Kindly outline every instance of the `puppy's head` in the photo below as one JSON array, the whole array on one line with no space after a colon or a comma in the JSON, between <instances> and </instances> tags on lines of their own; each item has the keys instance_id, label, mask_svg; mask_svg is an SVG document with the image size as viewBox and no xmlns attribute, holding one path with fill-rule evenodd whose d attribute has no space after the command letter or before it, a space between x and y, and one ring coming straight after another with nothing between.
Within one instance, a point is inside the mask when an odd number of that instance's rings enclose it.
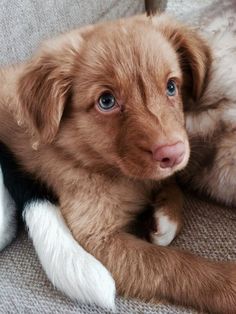
<instances>
[{"instance_id":1,"label":"puppy's head","mask_svg":"<svg viewBox=\"0 0 236 314\"><path fill-rule=\"evenodd\" d=\"M19 98L22 112L28 123L43 145L52 145L76 164L95 169L117 169L127 176L143 179L162 179L183 168L187 163L189 156L189 146L184 124L182 94L197 99L203 90L209 59L209 52L203 40L194 32L172 21L164 15L150 19L143 17L136 17L85 28L81 30L74 31L44 45L34 59L29 62L19 82Z\"/></svg>"}]
</instances>

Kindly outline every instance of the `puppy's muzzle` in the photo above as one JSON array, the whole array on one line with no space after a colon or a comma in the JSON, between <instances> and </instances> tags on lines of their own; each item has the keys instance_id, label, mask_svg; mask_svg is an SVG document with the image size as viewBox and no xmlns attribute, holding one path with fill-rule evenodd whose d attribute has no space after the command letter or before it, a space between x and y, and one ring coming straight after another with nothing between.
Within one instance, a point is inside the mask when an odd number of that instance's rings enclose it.
<instances>
[{"instance_id":1,"label":"puppy's muzzle","mask_svg":"<svg viewBox=\"0 0 236 314\"><path fill-rule=\"evenodd\" d=\"M160 162L160 167L163 168L171 168L178 165L183 161L186 151L184 143L181 141L178 142L170 145L158 146L157 146L152 150L153 158L154 160Z\"/></svg>"}]
</instances>

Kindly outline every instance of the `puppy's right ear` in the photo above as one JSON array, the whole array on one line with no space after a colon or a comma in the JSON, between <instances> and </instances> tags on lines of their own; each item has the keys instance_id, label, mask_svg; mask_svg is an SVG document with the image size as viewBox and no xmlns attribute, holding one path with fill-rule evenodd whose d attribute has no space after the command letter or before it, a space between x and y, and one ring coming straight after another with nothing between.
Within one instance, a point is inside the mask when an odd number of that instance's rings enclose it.
<instances>
[{"instance_id":1,"label":"puppy's right ear","mask_svg":"<svg viewBox=\"0 0 236 314\"><path fill-rule=\"evenodd\" d=\"M73 79L74 75L73 71L75 58L78 57L79 51L83 40L79 31L72 31L72 32L44 43L38 53L25 67L18 83L18 98L20 107L19 112L20 116L19 119L31 130L38 142L48 143L52 142L58 131L64 108L72 87Z\"/></svg>"}]
</instances>

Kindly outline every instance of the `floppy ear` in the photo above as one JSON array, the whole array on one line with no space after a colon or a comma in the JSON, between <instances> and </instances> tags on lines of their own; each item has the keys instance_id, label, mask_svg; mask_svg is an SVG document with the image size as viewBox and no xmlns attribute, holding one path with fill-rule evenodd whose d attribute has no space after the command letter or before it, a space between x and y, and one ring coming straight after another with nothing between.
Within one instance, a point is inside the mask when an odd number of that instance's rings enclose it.
<instances>
[{"instance_id":1,"label":"floppy ear","mask_svg":"<svg viewBox=\"0 0 236 314\"><path fill-rule=\"evenodd\" d=\"M25 67L18 83L18 97L20 105L20 114L26 125L27 124L39 141L46 143L51 143L57 133L64 108L72 87L73 75L73 67L75 58L78 54L82 39L78 32L74 31L53 40L50 40L44 44L36 55Z\"/></svg>"},{"instance_id":2,"label":"floppy ear","mask_svg":"<svg viewBox=\"0 0 236 314\"><path fill-rule=\"evenodd\" d=\"M210 49L207 44L205 40L194 30L189 27L175 21L168 16L164 15L160 15L153 18L153 22L167 39L170 41L179 56L180 63L183 73L184 82L183 83L183 90L184 96L191 97L194 101L198 100L201 96L204 90L205 85L211 63L211 54Z\"/></svg>"}]
</instances>

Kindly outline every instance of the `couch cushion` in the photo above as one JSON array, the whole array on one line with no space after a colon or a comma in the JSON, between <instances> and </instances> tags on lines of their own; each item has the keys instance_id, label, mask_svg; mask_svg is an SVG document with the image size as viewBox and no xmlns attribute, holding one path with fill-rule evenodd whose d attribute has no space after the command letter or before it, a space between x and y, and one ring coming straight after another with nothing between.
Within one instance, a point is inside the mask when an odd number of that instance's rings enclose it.
<instances>
[{"instance_id":1,"label":"couch cushion","mask_svg":"<svg viewBox=\"0 0 236 314\"><path fill-rule=\"evenodd\" d=\"M0 64L14 63L18 61L23 60L30 56L32 52L44 38L52 37L57 34L86 24L95 23L99 21L118 18L143 12L144 8L144 1L122 0L101 0L97 1L91 0L72 1L68 0L47 0L43 1L37 0L17 0L11 1L5 0L1 0L0 21Z\"/></svg>"}]
</instances>

